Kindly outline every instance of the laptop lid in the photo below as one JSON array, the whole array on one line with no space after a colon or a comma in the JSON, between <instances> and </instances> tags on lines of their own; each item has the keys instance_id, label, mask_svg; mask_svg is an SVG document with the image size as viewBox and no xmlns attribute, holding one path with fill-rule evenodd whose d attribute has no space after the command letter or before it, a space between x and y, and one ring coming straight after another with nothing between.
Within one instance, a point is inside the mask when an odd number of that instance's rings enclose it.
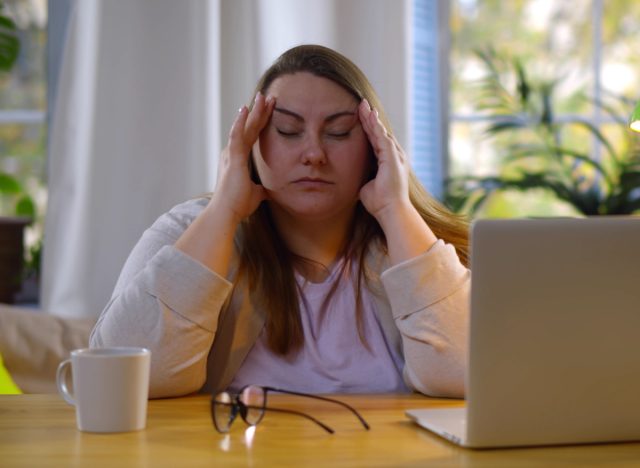
<instances>
[{"instance_id":1,"label":"laptop lid","mask_svg":"<svg viewBox=\"0 0 640 468\"><path fill-rule=\"evenodd\" d=\"M480 447L602 442L640 439L640 265L640 219L629 217L599 217L584 219L479 220L472 226L472 279L469 369L467 385L467 424L466 445Z\"/></svg>"}]
</instances>

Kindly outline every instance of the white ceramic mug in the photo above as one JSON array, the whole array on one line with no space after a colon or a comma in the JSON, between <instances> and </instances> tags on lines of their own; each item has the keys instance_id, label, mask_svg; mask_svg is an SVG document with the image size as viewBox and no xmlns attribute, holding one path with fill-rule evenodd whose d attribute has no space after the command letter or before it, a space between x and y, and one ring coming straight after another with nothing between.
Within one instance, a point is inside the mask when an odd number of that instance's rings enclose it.
<instances>
[{"instance_id":1,"label":"white ceramic mug","mask_svg":"<svg viewBox=\"0 0 640 468\"><path fill-rule=\"evenodd\" d=\"M76 407L77 426L79 430L89 432L124 432L145 429L146 421L151 352L147 349L132 347L109 347L107 348L89 348L73 350L70 358L60 364L57 371L57 385L60 394L68 403ZM68 375L70 368L72 373L73 391L68 388Z\"/></svg>"}]
</instances>

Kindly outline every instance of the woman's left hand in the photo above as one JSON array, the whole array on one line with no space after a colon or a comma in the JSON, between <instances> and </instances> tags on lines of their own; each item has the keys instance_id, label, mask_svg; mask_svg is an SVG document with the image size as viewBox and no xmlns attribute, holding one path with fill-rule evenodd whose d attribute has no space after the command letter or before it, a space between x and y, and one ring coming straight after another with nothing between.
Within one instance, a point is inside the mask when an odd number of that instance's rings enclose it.
<instances>
[{"instance_id":1,"label":"woman's left hand","mask_svg":"<svg viewBox=\"0 0 640 468\"><path fill-rule=\"evenodd\" d=\"M366 183L360 190L360 199L369 213L381 222L389 210L396 210L400 206L410 206L409 191L409 165L406 155L395 138L389 134L380 120L377 111L372 110L367 100L363 100L360 104L358 110L360 120L363 128L373 148L378 166L375 178Z\"/></svg>"},{"instance_id":2,"label":"woman's left hand","mask_svg":"<svg viewBox=\"0 0 640 468\"><path fill-rule=\"evenodd\" d=\"M396 139L385 129L376 112L371 109L367 101L363 100L359 107L359 115L362 126L373 148L378 165L377 175L360 189L360 199L369 213L376 218L385 235L389 254L392 264L396 264L424 253L438 240L411 202L409 194L409 161Z\"/></svg>"}]
</instances>

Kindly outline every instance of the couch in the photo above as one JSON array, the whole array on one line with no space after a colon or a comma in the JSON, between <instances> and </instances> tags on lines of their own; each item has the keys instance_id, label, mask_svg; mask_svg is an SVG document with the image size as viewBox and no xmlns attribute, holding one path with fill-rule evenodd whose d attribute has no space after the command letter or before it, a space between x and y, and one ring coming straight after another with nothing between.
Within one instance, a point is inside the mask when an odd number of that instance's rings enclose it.
<instances>
[{"instance_id":1,"label":"couch","mask_svg":"<svg viewBox=\"0 0 640 468\"><path fill-rule=\"evenodd\" d=\"M87 347L90 333L96 319L66 319L41 311L0 304L0 354L9 373L23 393L57 393L56 380L57 365L63 360L68 358L72 349Z\"/></svg>"}]
</instances>

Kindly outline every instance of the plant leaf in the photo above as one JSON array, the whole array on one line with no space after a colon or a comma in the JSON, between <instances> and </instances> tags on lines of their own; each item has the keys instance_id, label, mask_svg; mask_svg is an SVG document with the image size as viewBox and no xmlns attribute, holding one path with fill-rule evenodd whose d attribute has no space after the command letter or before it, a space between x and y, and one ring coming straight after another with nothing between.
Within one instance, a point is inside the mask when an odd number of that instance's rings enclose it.
<instances>
[{"instance_id":1,"label":"plant leaf","mask_svg":"<svg viewBox=\"0 0 640 468\"><path fill-rule=\"evenodd\" d=\"M36 209L35 204L33 200L30 196L26 195L22 195L18 200L16 204L16 216L25 216L33 219L36 215Z\"/></svg>"},{"instance_id":2,"label":"plant leaf","mask_svg":"<svg viewBox=\"0 0 640 468\"><path fill-rule=\"evenodd\" d=\"M528 105L531 88L528 82L524 68L520 60L515 59L514 62L514 66L516 71L517 77L517 90L520 100L521 104L523 108L527 108Z\"/></svg>"},{"instance_id":3,"label":"plant leaf","mask_svg":"<svg viewBox=\"0 0 640 468\"><path fill-rule=\"evenodd\" d=\"M592 124L585 120L579 119L574 122L577 126L582 126L589 130L605 147L616 165L620 163L618 156L610 142L605 138L601 131Z\"/></svg>"},{"instance_id":4,"label":"plant leaf","mask_svg":"<svg viewBox=\"0 0 640 468\"><path fill-rule=\"evenodd\" d=\"M12 176L8 174L0 172L0 193L9 194L17 194L22 192L22 187L18 180Z\"/></svg>"},{"instance_id":5,"label":"plant leaf","mask_svg":"<svg viewBox=\"0 0 640 468\"><path fill-rule=\"evenodd\" d=\"M0 70L8 72L13 66L19 54L20 48L20 43L17 34L17 30L14 22L6 16L0 14Z\"/></svg>"},{"instance_id":6,"label":"plant leaf","mask_svg":"<svg viewBox=\"0 0 640 468\"><path fill-rule=\"evenodd\" d=\"M489 125L485 131L488 134L496 134L508 130L527 128L527 124L520 119L514 118L514 119L498 121Z\"/></svg>"}]
</instances>

